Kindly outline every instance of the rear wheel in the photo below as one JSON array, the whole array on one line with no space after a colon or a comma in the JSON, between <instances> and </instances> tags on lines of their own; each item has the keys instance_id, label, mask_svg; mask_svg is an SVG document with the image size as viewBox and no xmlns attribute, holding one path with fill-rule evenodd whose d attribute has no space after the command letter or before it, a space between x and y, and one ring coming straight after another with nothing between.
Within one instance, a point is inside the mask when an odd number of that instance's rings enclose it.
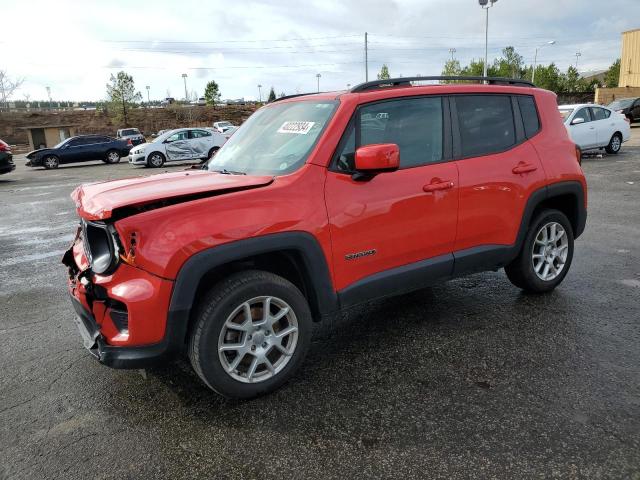
<instances>
[{"instance_id":1,"label":"rear wheel","mask_svg":"<svg viewBox=\"0 0 640 480\"><path fill-rule=\"evenodd\" d=\"M57 169L59 165L59 158L54 155L47 155L43 160L43 165L45 169Z\"/></svg>"},{"instance_id":2,"label":"rear wheel","mask_svg":"<svg viewBox=\"0 0 640 480\"><path fill-rule=\"evenodd\" d=\"M300 291L292 283L281 277L264 271L245 271L234 274L214 287L206 296L200 306L196 322L189 340L189 355L193 368L204 382L216 392L230 398L250 398L273 391L286 382L301 364L310 344L312 319L308 304Z\"/></svg>"},{"instance_id":3,"label":"rear wheel","mask_svg":"<svg viewBox=\"0 0 640 480\"><path fill-rule=\"evenodd\" d=\"M121 157L119 153L115 150L110 150L106 153L105 158L105 162L109 164L114 164L120 162Z\"/></svg>"},{"instance_id":4,"label":"rear wheel","mask_svg":"<svg viewBox=\"0 0 640 480\"><path fill-rule=\"evenodd\" d=\"M614 133L609 143L605 149L607 153L612 154L616 154L620 151L622 144L622 136L618 133Z\"/></svg>"},{"instance_id":5,"label":"rear wheel","mask_svg":"<svg viewBox=\"0 0 640 480\"><path fill-rule=\"evenodd\" d=\"M149 167L160 168L165 162L165 158L163 154L159 152L152 152L147 158L147 164Z\"/></svg>"},{"instance_id":6,"label":"rear wheel","mask_svg":"<svg viewBox=\"0 0 640 480\"><path fill-rule=\"evenodd\" d=\"M505 267L505 271L512 284L526 291L541 293L551 291L562 282L570 267L573 255L574 244L573 231L570 223L565 215L559 210L542 210L534 219L526 235L522 249L518 257Z\"/></svg>"}]
</instances>

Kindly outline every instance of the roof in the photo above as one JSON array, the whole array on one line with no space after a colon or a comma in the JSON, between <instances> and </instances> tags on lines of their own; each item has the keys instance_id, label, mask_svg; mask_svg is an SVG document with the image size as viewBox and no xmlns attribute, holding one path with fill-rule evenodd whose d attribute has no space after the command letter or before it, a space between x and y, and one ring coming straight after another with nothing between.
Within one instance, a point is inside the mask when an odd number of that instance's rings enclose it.
<instances>
[{"instance_id":1,"label":"roof","mask_svg":"<svg viewBox=\"0 0 640 480\"><path fill-rule=\"evenodd\" d=\"M630 33L640 31L640 28L636 28L638 29L626 30L628 31L623 31L622 34Z\"/></svg>"},{"instance_id":2,"label":"roof","mask_svg":"<svg viewBox=\"0 0 640 480\"><path fill-rule=\"evenodd\" d=\"M575 109L585 107L600 107L607 108L606 106L598 104L590 103L583 103L579 104L558 105L558 109Z\"/></svg>"},{"instance_id":3,"label":"roof","mask_svg":"<svg viewBox=\"0 0 640 480\"><path fill-rule=\"evenodd\" d=\"M81 125L78 123L68 123L64 124L42 125L31 126L19 127L19 129L36 129L55 128L72 127Z\"/></svg>"}]
</instances>

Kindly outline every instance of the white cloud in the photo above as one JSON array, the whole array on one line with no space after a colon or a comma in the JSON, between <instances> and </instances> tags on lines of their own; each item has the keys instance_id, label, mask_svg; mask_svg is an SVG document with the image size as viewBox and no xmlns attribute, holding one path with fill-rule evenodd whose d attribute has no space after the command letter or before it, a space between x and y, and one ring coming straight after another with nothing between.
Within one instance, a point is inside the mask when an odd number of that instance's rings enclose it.
<instances>
[{"instance_id":1,"label":"white cloud","mask_svg":"<svg viewBox=\"0 0 640 480\"><path fill-rule=\"evenodd\" d=\"M363 53L363 32L370 32L370 78L374 78L382 62L387 63L393 75L438 74L452 47L463 64L484 54L484 18L476 0L372 0L366 1L309 0L305 2L275 1L202 2L191 0L176 2L138 1L83 2L34 0L3 5L3 36L0 40L0 68L26 80L17 98L28 92L32 99L46 98L45 87L50 85L54 99L90 100L104 98L108 76L122 68L133 76L140 91L150 84L152 98L163 98L169 89L175 97L184 95L183 73L187 73L188 90L202 93L208 79L216 79L225 98L257 97L257 84L262 84L264 93L273 85L277 92L293 93L316 90L316 73L321 73L321 89L341 89L364 80ZM640 12L638 0L609 0L606 9L594 8L583 0L501 0L490 11L490 56L496 56L506 45L512 45L531 63L536 45L555 38L556 45L540 50L539 62L555 62L563 69L576 60L574 54L579 50L582 69L606 68L620 53L620 31L636 27Z\"/></svg>"}]
</instances>

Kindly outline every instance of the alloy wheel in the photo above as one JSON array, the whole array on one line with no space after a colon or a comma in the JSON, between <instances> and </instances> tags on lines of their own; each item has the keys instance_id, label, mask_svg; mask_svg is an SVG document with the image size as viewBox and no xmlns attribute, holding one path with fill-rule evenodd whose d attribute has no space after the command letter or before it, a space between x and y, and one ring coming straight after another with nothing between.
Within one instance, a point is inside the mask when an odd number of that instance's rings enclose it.
<instances>
[{"instance_id":1,"label":"alloy wheel","mask_svg":"<svg viewBox=\"0 0 640 480\"><path fill-rule=\"evenodd\" d=\"M151 156L150 160L151 164L155 167L159 167L161 166L163 162L162 158L159 154L155 154Z\"/></svg>"},{"instance_id":2,"label":"alloy wheel","mask_svg":"<svg viewBox=\"0 0 640 480\"><path fill-rule=\"evenodd\" d=\"M56 168L58 164L58 163L56 158L52 156L48 156L50 157L46 157L44 161L46 169L47 168L51 168L49 169Z\"/></svg>"},{"instance_id":3,"label":"alloy wheel","mask_svg":"<svg viewBox=\"0 0 640 480\"><path fill-rule=\"evenodd\" d=\"M611 140L611 149L615 152L617 152L621 147L621 141L619 136L618 135L614 135L614 136Z\"/></svg>"},{"instance_id":4,"label":"alloy wheel","mask_svg":"<svg viewBox=\"0 0 640 480\"><path fill-rule=\"evenodd\" d=\"M110 163L117 163L120 159L120 157L118 153L116 152L110 152L108 156L108 159Z\"/></svg>"},{"instance_id":5,"label":"alloy wheel","mask_svg":"<svg viewBox=\"0 0 640 480\"><path fill-rule=\"evenodd\" d=\"M540 228L536 235L532 250L532 262L534 271L539 278L544 281L550 281L556 278L563 270L567 260L569 243L567 233L560 223L554 222L549 222Z\"/></svg>"},{"instance_id":6,"label":"alloy wheel","mask_svg":"<svg viewBox=\"0 0 640 480\"><path fill-rule=\"evenodd\" d=\"M226 373L236 380L245 383L258 383L272 378L282 371L289 362L296 348L298 341L298 321L292 308L280 298L269 296L252 298L238 306L227 318L220 332L218 343L218 353L222 366Z\"/></svg>"}]
</instances>

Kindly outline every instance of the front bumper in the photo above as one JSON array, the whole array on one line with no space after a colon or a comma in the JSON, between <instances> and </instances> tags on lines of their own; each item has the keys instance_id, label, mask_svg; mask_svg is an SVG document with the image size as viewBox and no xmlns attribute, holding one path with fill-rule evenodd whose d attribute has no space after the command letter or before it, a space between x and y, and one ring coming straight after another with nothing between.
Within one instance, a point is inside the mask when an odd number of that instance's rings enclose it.
<instances>
[{"instance_id":1,"label":"front bumper","mask_svg":"<svg viewBox=\"0 0 640 480\"><path fill-rule=\"evenodd\" d=\"M142 165L146 163L146 158L145 153L139 153L135 154L129 153L128 159L129 163L133 164Z\"/></svg>"},{"instance_id":2,"label":"front bumper","mask_svg":"<svg viewBox=\"0 0 640 480\"><path fill-rule=\"evenodd\" d=\"M142 368L158 362L171 353L182 349L186 325L175 325L176 321L168 321L168 305L173 285L172 281L162 279L130 265L121 263L111 275L96 275L89 270L83 253L82 240L78 236L73 245L64 255L63 262L69 269L68 291L76 314L75 322L81 334L84 346L102 363L113 368Z\"/></svg>"}]
</instances>

